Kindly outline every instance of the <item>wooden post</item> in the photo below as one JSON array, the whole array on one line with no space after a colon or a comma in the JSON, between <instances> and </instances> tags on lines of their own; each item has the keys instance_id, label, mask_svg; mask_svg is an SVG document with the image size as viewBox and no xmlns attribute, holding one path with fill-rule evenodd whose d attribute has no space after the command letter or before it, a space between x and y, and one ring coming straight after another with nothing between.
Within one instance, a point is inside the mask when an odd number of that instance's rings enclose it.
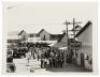
<instances>
[{"instance_id":1,"label":"wooden post","mask_svg":"<svg viewBox=\"0 0 100 77\"><path fill-rule=\"evenodd\" d=\"M76 24L80 24L82 22L77 22L76 23L75 18L73 18L73 38L75 42L75 34L76 36L75 32L78 30L75 30L75 28ZM72 57L75 59L76 57L76 53L75 55L76 51L74 47L73 49L74 56ZM74 61L75 61L76 60L74 60Z\"/></svg>"},{"instance_id":2,"label":"wooden post","mask_svg":"<svg viewBox=\"0 0 100 77\"><path fill-rule=\"evenodd\" d=\"M70 22L66 21L65 23L66 27L66 31L67 41L66 39L67 43L67 51L65 51L64 56L64 66L66 66L66 57L67 53L66 53L68 50L68 38L69 40L68 31L68 25L71 24Z\"/></svg>"}]
</instances>

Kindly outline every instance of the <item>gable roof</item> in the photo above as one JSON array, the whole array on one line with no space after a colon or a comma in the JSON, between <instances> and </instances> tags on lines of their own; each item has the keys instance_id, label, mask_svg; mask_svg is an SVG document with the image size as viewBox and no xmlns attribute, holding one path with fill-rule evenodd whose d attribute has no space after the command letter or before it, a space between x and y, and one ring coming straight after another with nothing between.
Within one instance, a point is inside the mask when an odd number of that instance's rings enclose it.
<instances>
[{"instance_id":1,"label":"gable roof","mask_svg":"<svg viewBox=\"0 0 100 77\"><path fill-rule=\"evenodd\" d=\"M42 29L38 32L39 36L41 32L46 31L45 29Z\"/></svg>"},{"instance_id":2,"label":"gable roof","mask_svg":"<svg viewBox=\"0 0 100 77\"><path fill-rule=\"evenodd\" d=\"M68 42L68 38L66 34L67 33L63 33L62 37L59 39L57 43L52 46L55 47L65 47L69 44L67 44Z\"/></svg>"},{"instance_id":3,"label":"gable roof","mask_svg":"<svg viewBox=\"0 0 100 77\"><path fill-rule=\"evenodd\" d=\"M64 32L58 40L58 42L61 42L64 37L65 37L66 33Z\"/></svg>"},{"instance_id":4,"label":"gable roof","mask_svg":"<svg viewBox=\"0 0 100 77\"><path fill-rule=\"evenodd\" d=\"M84 27L74 36L77 37L87 29L92 23L91 21L88 21Z\"/></svg>"},{"instance_id":5,"label":"gable roof","mask_svg":"<svg viewBox=\"0 0 100 77\"><path fill-rule=\"evenodd\" d=\"M19 32L18 35L20 35L24 32L26 31L23 30Z\"/></svg>"},{"instance_id":6,"label":"gable roof","mask_svg":"<svg viewBox=\"0 0 100 77\"><path fill-rule=\"evenodd\" d=\"M68 40L68 38L66 34L67 33L64 33L62 38L60 38L62 39L58 41L61 42L65 42L65 44Z\"/></svg>"}]
</instances>

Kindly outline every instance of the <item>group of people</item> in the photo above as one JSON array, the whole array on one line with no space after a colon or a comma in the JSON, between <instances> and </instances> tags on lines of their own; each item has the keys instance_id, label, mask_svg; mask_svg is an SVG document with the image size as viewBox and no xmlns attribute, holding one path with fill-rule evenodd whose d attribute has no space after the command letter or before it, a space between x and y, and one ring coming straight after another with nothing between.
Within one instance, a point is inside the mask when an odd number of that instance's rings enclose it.
<instances>
[{"instance_id":1,"label":"group of people","mask_svg":"<svg viewBox=\"0 0 100 77\"><path fill-rule=\"evenodd\" d=\"M63 67L64 59L64 52L63 52L60 50L56 48L48 47L34 47L36 46L28 48L27 52L26 52L24 57L27 59L27 63L29 64L30 60L33 59L37 59L38 62L39 60L41 64L40 65L41 68L62 68ZM7 53L8 57L7 58L8 68L10 68L14 71L15 71L15 67L13 64L11 67L11 64L9 66L9 63L11 63L14 64L13 61L14 50L11 52L13 52L12 55L11 53L9 58L9 52L8 55ZM12 50L8 51L10 50L7 51L10 52Z\"/></svg>"},{"instance_id":2,"label":"group of people","mask_svg":"<svg viewBox=\"0 0 100 77\"><path fill-rule=\"evenodd\" d=\"M43 47L41 48L33 47L35 48L30 48L29 52L27 53L31 53L30 54L33 59L37 59L37 60L41 61L41 66L40 64L41 68L53 68L51 67L56 68L60 68L58 67L62 68L63 67L64 59L64 52L63 52L56 48ZM29 58L28 57L28 59L29 59Z\"/></svg>"},{"instance_id":3,"label":"group of people","mask_svg":"<svg viewBox=\"0 0 100 77\"><path fill-rule=\"evenodd\" d=\"M48 58L44 55L45 56L41 58L41 68L60 68L58 67L62 68L63 67L64 59L62 55L58 55L53 52L50 52L50 56Z\"/></svg>"}]
</instances>

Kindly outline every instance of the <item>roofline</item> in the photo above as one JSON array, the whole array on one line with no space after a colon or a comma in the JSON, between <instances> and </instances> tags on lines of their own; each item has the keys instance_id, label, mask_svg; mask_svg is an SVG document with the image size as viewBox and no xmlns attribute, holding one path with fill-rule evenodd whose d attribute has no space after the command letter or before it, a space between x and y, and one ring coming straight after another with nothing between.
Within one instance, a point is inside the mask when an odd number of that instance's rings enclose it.
<instances>
[{"instance_id":1,"label":"roofline","mask_svg":"<svg viewBox=\"0 0 100 77\"><path fill-rule=\"evenodd\" d=\"M24 32L26 31L22 30L17 34L20 35Z\"/></svg>"},{"instance_id":2,"label":"roofline","mask_svg":"<svg viewBox=\"0 0 100 77\"><path fill-rule=\"evenodd\" d=\"M90 21L88 21L84 27L74 36L77 37L82 33L91 25L92 25L92 22Z\"/></svg>"},{"instance_id":3,"label":"roofline","mask_svg":"<svg viewBox=\"0 0 100 77\"><path fill-rule=\"evenodd\" d=\"M43 27L39 32L36 33L40 35L41 32L46 31Z\"/></svg>"}]
</instances>

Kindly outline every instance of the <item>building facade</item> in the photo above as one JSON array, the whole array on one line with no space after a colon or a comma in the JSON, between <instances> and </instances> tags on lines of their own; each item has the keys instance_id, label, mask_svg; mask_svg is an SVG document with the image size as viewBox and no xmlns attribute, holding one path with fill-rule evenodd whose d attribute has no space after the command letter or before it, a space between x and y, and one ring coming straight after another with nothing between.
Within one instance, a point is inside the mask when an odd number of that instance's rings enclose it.
<instances>
[{"instance_id":1,"label":"building facade","mask_svg":"<svg viewBox=\"0 0 100 77\"><path fill-rule=\"evenodd\" d=\"M18 36L22 43L25 42L29 41L28 40L28 33L25 31L23 30L19 32L18 35Z\"/></svg>"},{"instance_id":2,"label":"building facade","mask_svg":"<svg viewBox=\"0 0 100 77\"><path fill-rule=\"evenodd\" d=\"M89 70L93 70L92 67L93 63L92 65L92 59L93 61L92 57L93 59L92 54L92 23L90 21L76 34L76 38L77 38L79 42L80 40L82 44L81 47L76 51L77 57L76 55L77 64Z\"/></svg>"},{"instance_id":3,"label":"building facade","mask_svg":"<svg viewBox=\"0 0 100 77\"><path fill-rule=\"evenodd\" d=\"M60 37L61 39L62 35L63 34L52 34L48 32L44 29L41 29L38 33L34 33L28 34L28 42L37 43L37 42L40 43L45 43L52 44L57 42Z\"/></svg>"},{"instance_id":4,"label":"building facade","mask_svg":"<svg viewBox=\"0 0 100 77\"><path fill-rule=\"evenodd\" d=\"M31 43L35 43L40 41L41 39L39 35L35 33L30 33L32 34L28 34L28 42Z\"/></svg>"}]
</instances>

